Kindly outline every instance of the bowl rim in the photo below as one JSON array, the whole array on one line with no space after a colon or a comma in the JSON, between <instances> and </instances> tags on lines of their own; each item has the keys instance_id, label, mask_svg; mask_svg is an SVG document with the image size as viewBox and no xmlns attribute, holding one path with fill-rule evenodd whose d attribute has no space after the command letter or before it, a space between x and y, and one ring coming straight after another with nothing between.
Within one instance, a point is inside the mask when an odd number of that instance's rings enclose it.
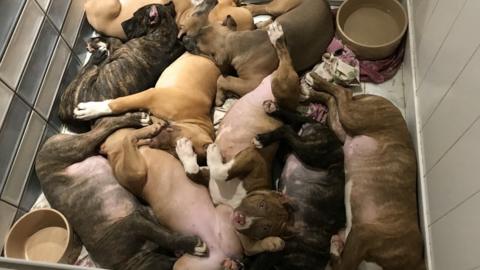
<instances>
[{"instance_id":1,"label":"bowl rim","mask_svg":"<svg viewBox=\"0 0 480 270\"><path fill-rule=\"evenodd\" d=\"M343 29L340 24L339 14L340 14L343 7L347 4L353 0L345 0L340 6L337 11L335 20L337 29L341 34L344 38L345 38L350 42L366 48L380 48L389 46L401 40L404 35L405 34L408 27L408 17L405 9L402 5L398 0L384 0L382 1L387 1L394 2L401 11L402 14L405 21L403 28L399 35L398 35L393 39L389 42L377 45L367 45L360 42L354 40L343 31Z\"/></svg>"},{"instance_id":2,"label":"bowl rim","mask_svg":"<svg viewBox=\"0 0 480 270\"><path fill-rule=\"evenodd\" d=\"M72 239L72 229L70 224L66 218L62 213L55 209L51 208L39 208L26 213L15 222L10 228L4 240L4 253L5 257L10 258L15 258L13 257L8 255L8 247L7 243L8 243L12 234L12 233L17 225L25 219L32 215L32 214L40 212L52 212L59 216L63 221L65 225L66 231L67 229L67 242L62 252L62 256L60 257L59 262L64 257L71 243ZM22 259L25 260L31 261L26 258Z\"/></svg>"}]
</instances>

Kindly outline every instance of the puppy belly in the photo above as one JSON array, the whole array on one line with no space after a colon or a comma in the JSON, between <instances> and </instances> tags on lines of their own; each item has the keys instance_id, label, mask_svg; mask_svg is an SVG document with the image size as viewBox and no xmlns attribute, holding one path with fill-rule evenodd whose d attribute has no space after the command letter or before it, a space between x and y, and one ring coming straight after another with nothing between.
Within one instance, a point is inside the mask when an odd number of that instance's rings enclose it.
<instances>
[{"instance_id":1,"label":"puppy belly","mask_svg":"<svg viewBox=\"0 0 480 270\"><path fill-rule=\"evenodd\" d=\"M247 195L247 191L245 189L242 180L233 179L233 180L224 181L220 181L210 180L209 184L209 188L210 194L215 205L216 204L225 204L230 205L233 209L239 206L242 199Z\"/></svg>"},{"instance_id":2,"label":"puppy belly","mask_svg":"<svg viewBox=\"0 0 480 270\"><path fill-rule=\"evenodd\" d=\"M133 199L133 195L129 194L126 190L119 185L114 176L110 166L107 160L100 156L94 156L88 158L81 162L72 165L66 168L65 173L75 180L69 188L62 193L65 195L64 201L73 208L83 208L82 211L93 211L111 219L121 218L130 214L134 210Z\"/></svg>"}]
</instances>

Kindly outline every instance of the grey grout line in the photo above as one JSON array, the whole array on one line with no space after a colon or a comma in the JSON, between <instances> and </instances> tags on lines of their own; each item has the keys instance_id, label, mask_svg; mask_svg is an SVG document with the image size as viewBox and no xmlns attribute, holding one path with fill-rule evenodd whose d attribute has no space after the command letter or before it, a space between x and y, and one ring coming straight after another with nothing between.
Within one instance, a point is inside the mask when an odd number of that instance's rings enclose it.
<instances>
[{"instance_id":1,"label":"grey grout line","mask_svg":"<svg viewBox=\"0 0 480 270\"><path fill-rule=\"evenodd\" d=\"M28 0L26 0L21 8L20 8L21 10L16 19L14 23L14 26L12 30L8 35L6 38L6 45L3 51L0 51L0 62L2 61L6 53L6 52L8 45L9 44L14 33L18 23L25 9L25 7L27 4ZM41 8L40 9L43 11ZM36 1L35 2L36 4Z\"/></svg>"},{"instance_id":2,"label":"grey grout line","mask_svg":"<svg viewBox=\"0 0 480 270\"><path fill-rule=\"evenodd\" d=\"M456 16L448 31L446 35L442 41L441 44L434 57L428 66L428 67L420 80L419 87L417 88L417 92L422 91L422 86L425 79L433 64L438 57L439 53L443 47L457 21L464 9L468 0L462 0L464 1L462 7ZM442 0L437 0L437 6L439 1L441 1ZM432 13L433 15L433 10Z\"/></svg>"},{"instance_id":3,"label":"grey grout line","mask_svg":"<svg viewBox=\"0 0 480 270\"><path fill-rule=\"evenodd\" d=\"M477 52L479 51L480 47L480 43L479 43L476 48L473 52L468 60L458 74L447 90L439 101L435 106L431 113L428 115L427 119L423 122L422 123L422 130L424 129L432 117L439 107L458 80L472 60Z\"/></svg>"},{"instance_id":4,"label":"grey grout line","mask_svg":"<svg viewBox=\"0 0 480 270\"><path fill-rule=\"evenodd\" d=\"M427 171L425 174L426 177L436 166L444 157L444 156L448 154L453 147L461 140L480 119L480 115L478 115L474 121L465 129L462 133L449 147L438 159L432 166L429 170L428 168Z\"/></svg>"},{"instance_id":5,"label":"grey grout line","mask_svg":"<svg viewBox=\"0 0 480 270\"><path fill-rule=\"evenodd\" d=\"M468 196L460 202L454 206L454 207L450 209L445 213L436 219L427 226L431 228L435 223L436 223L458 208L470 199L478 194L480 194L480 189L478 190L472 194Z\"/></svg>"},{"instance_id":6,"label":"grey grout line","mask_svg":"<svg viewBox=\"0 0 480 270\"><path fill-rule=\"evenodd\" d=\"M0 198L0 201L14 207L18 209L20 207L15 205L16 204L12 204L12 203L7 201Z\"/></svg>"},{"instance_id":7,"label":"grey grout line","mask_svg":"<svg viewBox=\"0 0 480 270\"><path fill-rule=\"evenodd\" d=\"M434 0L436 1L434 6L430 12L429 17L428 16L426 23L425 21L424 26L423 28L427 27L429 25L432 18L432 16L434 13L438 5L439 1L442 1L440 0ZM418 39L417 45L420 45L422 42L424 37L423 34L419 41ZM428 0L423 0L426 1Z\"/></svg>"}]
</instances>

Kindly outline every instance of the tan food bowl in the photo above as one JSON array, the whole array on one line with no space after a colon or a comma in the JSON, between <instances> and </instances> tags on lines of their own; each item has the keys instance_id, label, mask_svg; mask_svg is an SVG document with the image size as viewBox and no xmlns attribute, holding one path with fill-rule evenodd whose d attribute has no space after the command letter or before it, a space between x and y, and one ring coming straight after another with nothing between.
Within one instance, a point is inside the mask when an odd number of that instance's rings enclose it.
<instances>
[{"instance_id":1,"label":"tan food bowl","mask_svg":"<svg viewBox=\"0 0 480 270\"><path fill-rule=\"evenodd\" d=\"M4 251L6 257L36 261L73 264L79 256L81 249L81 244L78 238L74 234L72 229L65 217L59 212L53 209L39 209L28 213L23 216L13 225L6 238Z\"/></svg>"},{"instance_id":2,"label":"tan food bowl","mask_svg":"<svg viewBox=\"0 0 480 270\"><path fill-rule=\"evenodd\" d=\"M376 60L385 58L393 54L400 43L407 29L408 22L406 12L402 5L396 0L346 0L340 7L337 12L336 23L338 35L343 41L359 58L363 59Z\"/></svg>"}]
</instances>

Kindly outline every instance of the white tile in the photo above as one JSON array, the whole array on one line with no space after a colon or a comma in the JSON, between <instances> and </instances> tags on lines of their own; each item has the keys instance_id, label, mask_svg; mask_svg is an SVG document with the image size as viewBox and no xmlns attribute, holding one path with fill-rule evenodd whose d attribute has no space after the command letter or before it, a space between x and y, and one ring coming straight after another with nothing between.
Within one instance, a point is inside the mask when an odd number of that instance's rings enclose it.
<instances>
[{"instance_id":1,"label":"white tile","mask_svg":"<svg viewBox=\"0 0 480 270\"><path fill-rule=\"evenodd\" d=\"M421 33L421 38L417 42L417 52L418 58L417 62L418 66L418 77L421 82L423 78L445 38L462 8L466 0L437 0L439 1L434 11L430 20Z\"/></svg>"},{"instance_id":2,"label":"white tile","mask_svg":"<svg viewBox=\"0 0 480 270\"><path fill-rule=\"evenodd\" d=\"M0 81L0 128L2 125L10 104L10 102L13 96L13 91L10 90L4 83Z\"/></svg>"},{"instance_id":3,"label":"white tile","mask_svg":"<svg viewBox=\"0 0 480 270\"><path fill-rule=\"evenodd\" d=\"M477 51L472 60L462 73L459 78L445 97L422 131L424 135L424 149L426 160L427 173L432 167L447 150L472 123L480 113L480 108L479 103L480 97L480 93L478 85L478 79L480 67L480 51Z\"/></svg>"},{"instance_id":4,"label":"white tile","mask_svg":"<svg viewBox=\"0 0 480 270\"><path fill-rule=\"evenodd\" d=\"M424 30L425 26L429 20L434 9L439 0L413 0L412 2L413 6L412 7L414 23L415 29L414 28L416 40L420 39Z\"/></svg>"},{"instance_id":5,"label":"white tile","mask_svg":"<svg viewBox=\"0 0 480 270\"><path fill-rule=\"evenodd\" d=\"M19 148L16 155L4 188L2 192L1 199L18 206L26 183L37 151L46 124L37 113L33 112L30 117L30 119Z\"/></svg>"},{"instance_id":6,"label":"white tile","mask_svg":"<svg viewBox=\"0 0 480 270\"><path fill-rule=\"evenodd\" d=\"M68 61L70 50L65 42L60 38L58 41L54 54L50 63L48 69L41 87L39 93L35 106L38 112L44 117L48 119L50 112L52 106L56 96L61 80L64 71Z\"/></svg>"},{"instance_id":7,"label":"white tile","mask_svg":"<svg viewBox=\"0 0 480 270\"><path fill-rule=\"evenodd\" d=\"M38 4L39 4L42 9L46 11L48 7L48 5L50 2L50 0L36 0Z\"/></svg>"},{"instance_id":8,"label":"white tile","mask_svg":"<svg viewBox=\"0 0 480 270\"><path fill-rule=\"evenodd\" d=\"M0 64L0 76L4 81L7 84L13 89L15 89L17 85L28 57L31 50L44 16L42 11L34 1L30 0L26 5L17 25L13 35L7 48L4 56Z\"/></svg>"},{"instance_id":9,"label":"white tile","mask_svg":"<svg viewBox=\"0 0 480 270\"><path fill-rule=\"evenodd\" d=\"M480 173L480 168L479 164L480 158L480 143L477 142L480 137L480 121L476 121L475 125L461 138L458 142L427 175L428 187L428 195L430 202L430 215L432 223L453 208L465 199L480 190L480 183L479 179Z\"/></svg>"},{"instance_id":10,"label":"white tile","mask_svg":"<svg viewBox=\"0 0 480 270\"><path fill-rule=\"evenodd\" d=\"M401 67L393 78L381 84L365 83L364 89L366 94L370 94L377 95L384 97L388 99L401 111L404 116L405 114L405 104L403 74L403 68Z\"/></svg>"},{"instance_id":11,"label":"white tile","mask_svg":"<svg viewBox=\"0 0 480 270\"><path fill-rule=\"evenodd\" d=\"M0 200L0 253L3 248L4 240L11 226L16 213L16 208Z\"/></svg>"},{"instance_id":12,"label":"white tile","mask_svg":"<svg viewBox=\"0 0 480 270\"><path fill-rule=\"evenodd\" d=\"M62 31L62 35L71 48L73 47L75 42L82 19L84 15L84 6L85 0L72 0L71 4L64 23Z\"/></svg>"},{"instance_id":13,"label":"white tile","mask_svg":"<svg viewBox=\"0 0 480 270\"><path fill-rule=\"evenodd\" d=\"M477 213L480 205L480 192L459 207L431 226L433 242L433 249L435 253L435 270L470 270L480 265L480 260L478 244L480 241L480 235L479 231L480 225L480 215Z\"/></svg>"},{"instance_id":14,"label":"white tile","mask_svg":"<svg viewBox=\"0 0 480 270\"><path fill-rule=\"evenodd\" d=\"M438 103L457 78L463 68L465 67L480 43L480 35L472 34L477 32L480 24L480 16L477 15L480 8L480 1L476 0L468 0L465 7L453 27L451 32L440 50L438 55L425 77L417 92L420 104L420 119L424 125Z\"/></svg>"}]
</instances>

